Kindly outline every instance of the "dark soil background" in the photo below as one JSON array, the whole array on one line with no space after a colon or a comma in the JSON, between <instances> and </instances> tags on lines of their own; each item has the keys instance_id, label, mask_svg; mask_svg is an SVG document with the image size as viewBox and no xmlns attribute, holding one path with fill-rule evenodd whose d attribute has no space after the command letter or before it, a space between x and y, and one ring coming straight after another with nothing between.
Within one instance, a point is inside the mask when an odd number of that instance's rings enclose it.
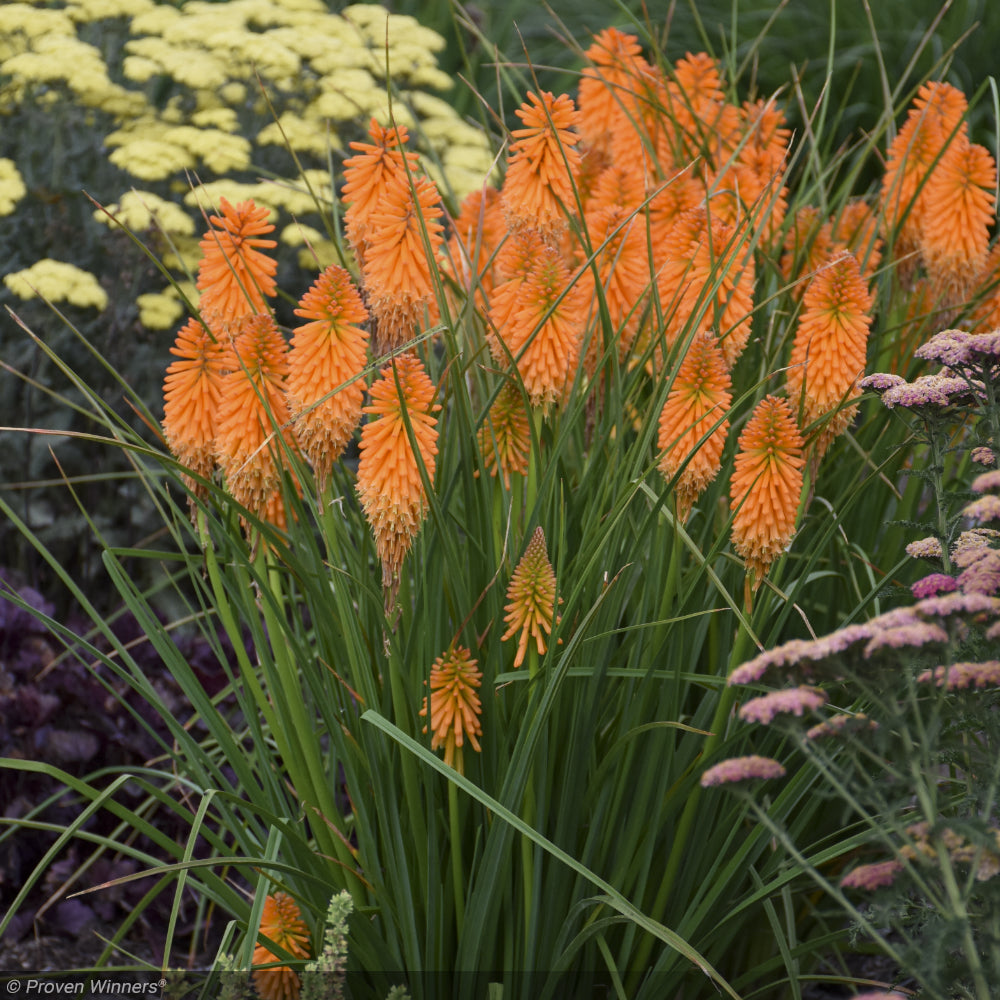
<instances>
[{"instance_id":1,"label":"dark soil background","mask_svg":"<svg viewBox=\"0 0 1000 1000\"><path fill-rule=\"evenodd\" d=\"M0 568L0 757L46 762L80 779L109 768L104 784L133 767L147 766L161 756L168 734L159 714L84 648L57 641L31 612L7 599L10 594L47 616L56 613L53 603L10 571ZM135 859L106 852L80 872L95 848L91 843L75 839L50 862L0 938L0 971L92 968L124 919L149 889L150 881L142 879L117 886L105 884L140 870ZM85 801L45 774L0 768L0 916L1 920L59 835L54 831L18 827L15 821L29 817L62 829L78 815ZM169 713L183 719L190 709L179 688L130 615L113 612L108 616L117 639L127 644ZM114 956L113 965L147 962L160 968L164 949L164 930L174 893L166 890L144 910L127 937L127 953ZM174 633L176 643L210 694L217 694L226 683L226 672L204 637ZM182 910L177 942L184 950L169 957L172 968L197 966L212 941L195 923L194 897ZM84 824L88 833L111 834L118 820L100 810ZM88 636L88 622L71 612L62 623L78 636ZM175 817L167 815L160 830L181 840L188 836ZM157 848L139 835L132 844L157 857ZM125 787L120 795L138 805L145 793ZM89 638L94 645L107 652L107 642Z\"/></svg>"}]
</instances>

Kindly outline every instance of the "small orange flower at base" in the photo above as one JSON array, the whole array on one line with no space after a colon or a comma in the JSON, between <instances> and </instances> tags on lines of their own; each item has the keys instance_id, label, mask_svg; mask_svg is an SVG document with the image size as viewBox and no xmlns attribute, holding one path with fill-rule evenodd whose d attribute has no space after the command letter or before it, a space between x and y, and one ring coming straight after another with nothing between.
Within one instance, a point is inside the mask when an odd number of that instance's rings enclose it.
<instances>
[{"instance_id":1,"label":"small orange flower at base","mask_svg":"<svg viewBox=\"0 0 1000 1000\"><path fill-rule=\"evenodd\" d=\"M482 674L477 668L477 662L466 647L457 646L436 659L430 675L430 713L431 749L435 750L443 746L445 751L444 762L464 774L462 752L466 737L477 752L482 751L477 738L482 732L480 720L482 705L476 690L481 686ZM419 714L424 718L429 714L426 696ZM429 732L426 725L422 732Z\"/></svg>"},{"instance_id":2,"label":"small orange flower at base","mask_svg":"<svg viewBox=\"0 0 1000 1000\"><path fill-rule=\"evenodd\" d=\"M276 241L260 238L276 228L267 221L270 212L267 207L257 207L253 201L241 202L234 206L224 198L220 198L221 216L211 215L209 221L212 227L205 233L199 245L203 253L198 272L197 287L201 294L199 309L202 313L216 312L228 320L266 311L267 307L265 299L276 295L275 275L278 263L260 250L276 247Z\"/></svg>"},{"instance_id":3,"label":"small orange flower at base","mask_svg":"<svg viewBox=\"0 0 1000 1000\"><path fill-rule=\"evenodd\" d=\"M268 896L265 902L260 927L260 934L297 957L309 957L308 930L301 916L301 911L292 897L283 891ZM266 1000L297 1000L301 985L299 977L289 966L276 966L266 969L254 969L253 981L259 995ZM262 942L255 946L253 957L253 966L264 965L278 960L277 956Z\"/></svg>"},{"instance_id":4,"label":"small orange flower at base","mask_svg":"<svg viewBox=\"0 0 1000 1000\"><path fill-rule=\"evenodd\" d=\"M172 454L193 473L204 478L210 477L215 466L215 436L225 368L223 347L201 323L191 319L180 329L171 352L179 358L168 366L164 383L164 407L163 430ZM201 492L190 477L185 477L185 483L197 493Z\"/></svg>"},{"instance_id":5,"label":"small orange flower at base","mask_svg":"<svg viewBox=\"0 0 1000 1000\"><path fill-rule=\"evenodd\" d=\"M700 335L694 339L675 377L659 418L658 447L662 454L658 468L668 482L680 473L674 488L678 519L685 522L694 503L718 472L729 425L725 415L731 402L731 380L716 338L711 333Z\"/></svg>"},{"instance_id":6,"label":"small orange flower at base","mask_svg":"<svg viewBox=\"0 0 1000 1000\"><path fill-rule=\"evenodd\" d=\"M362 430L356 488L368 521L372 528L382 569L382 581L387 593L387 608L394 599L402 563L425 516L426 498L417 460L412 448L403 415L405 411L428 478L433 483L438 435L434 413L440 406L434 403L436 390L418 358L410 353L397 358L383 369L370 391L371 404L363 409L370 418Z\"/></svg>"},{"instance_id":7,"label":"small orange flower at base","mask_svg":"<svg viewBox=\"0 0 1000 1000\"><path fill-rule=\"evenodd\" d=\"M313 467L321 491L333 466L350 440L361 420L365 383L360 376L365 369L368 333L358 325L367 319L368 313L347 271L337 265L330 265L300 300L295 314L310 321L295 329L288 357L287 395L296 438Z\"/></svg>"},{"instance_id":8,"label":"small orange flower at base","mask_svg":"<svg viewBox=\"0 0 1000 1000\"><path fill-rule=\"evenodd\" d=\"M547 553L544 532L540 526L535 529L531 540L513 573L508 589L505 622L508 627L501 640L506 640L518 635L518 645L513 666L517 668L523 663L527 650L529 639L534 638L539 656L546 652L546 637L551 634L555 612L556 577Z\"/></svg>"},{"instance_id":9,"label":"small orange flower at base","mask_svg":"<svg viewBox=\"0 0 1000 1000\"><path fill-rule=\"evenodd\" d=\"M731 509L735 512L732 527L733 546L746 563L749 581L757 586L773 562L789 544L795 533L797 512L803 485L803 442L787 400L768 395L758 404L740 436L730 487Z\"/></svg>"}]
</instances>

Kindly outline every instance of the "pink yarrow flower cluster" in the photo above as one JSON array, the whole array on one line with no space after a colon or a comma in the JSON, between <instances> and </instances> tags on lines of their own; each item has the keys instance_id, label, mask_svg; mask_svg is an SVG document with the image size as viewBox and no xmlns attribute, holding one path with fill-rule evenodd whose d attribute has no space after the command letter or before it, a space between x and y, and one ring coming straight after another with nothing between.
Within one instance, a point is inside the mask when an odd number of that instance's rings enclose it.
<instances>
[{"instance_id":1,"label":"pink yarrow flower cluster","mask_svg":"<svg viewBox=\"0 0 1000 1000\"><path fill-rule=\"evenodd\" d=\"M827 699L826 693L818 688L802 685L797 687L772 692L763 696L749 700L740 709L738 714L742 720L767 725L771 723L776 716L783 714L789 714L800 717L806 712L816 711L826 703Z\"/></svg>"},{"instance_id":2,"label":"pink yarrow flower cluster","mask_svg":"<svg viewBox=\"0 0 1000 1000\"><path fill-rule=\"evenodd\" d=\"M840 884L842 888L852 888L870 891L891 885L897 876L903 869L903 864L895 859L871 864L860 865L842 878Z\"/></svg>"},{"instance_id":3,"label":"pink yarrow flower cluster","mask_svg":"<svg viewBox=\"0 0 1000 1000\"><path fill-rule=\"evenodd\" d=\"M950 690L964 690L970 688L988 688L1000 686L1000 661L991 660L984 662L962 662L923 671L917 678L918 682L925 683L933 681L940 687L944 687Z\"/></svg>"},{"instance_id":4,"label":"pink yarrow flower cluster","mask_svg":"<svg viewBox=\"0 0 1000 1000\"><path fill-rule=\"evenodd\" d=\"M752 780L764 780L783 777L786 772L782 764L774 759L755 755L727 759L706 770L702 775L700 785L705 788L718 785L742 782Z\"/></svg>"}]
</instances>

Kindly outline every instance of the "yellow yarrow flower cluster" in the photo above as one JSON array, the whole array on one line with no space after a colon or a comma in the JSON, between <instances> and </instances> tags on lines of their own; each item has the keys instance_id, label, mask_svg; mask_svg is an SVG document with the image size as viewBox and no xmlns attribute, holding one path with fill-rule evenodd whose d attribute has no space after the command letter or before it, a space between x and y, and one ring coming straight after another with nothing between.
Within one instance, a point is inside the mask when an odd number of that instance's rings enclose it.
<instances>
[{"instance_id":1,"label":"yellow yarrow flower cluster","mask_svg":"<svg viewBox=\"0 0 1000 1000\"><path fill-rule=\"evenodd\" d=\"M153 192L133 190L124 194L120 200L94 212L94 219L110 226L118 223L137 233L155 229L168 234L195 235L195 224L190 214L178 204L164 199Z\"/></svg>"},{"instance_id":2,"label":"yellow yarrow flower cluster","mask_svg":"<svg viewBox=\"0 0 1000 1000\"><path fill-rule=\"evenodd\" d=\"M18 203L26 193L26 188L16 165L12 160L5 158L0 158L0 216L11 214Z\"/></svg>"},{"instance_id":3,"label":"yellow yarrow flower cluster","mask_svg":"<svg viewBox=\"0 0 1000 1000\"><path fill-rule=\"evenodd\" d=\"M85 23L116 18L130 18L153 8L155 4L154 0L67 0L66 12L76 22Z\"/></svg>"},{"instance_id":4,"label":"yellow yarrow flower cluster","mask_svg":"<svg viewBox=\"0 0 1000 1000\"><path fill-rule=\"evenodd\" d=\"M92 307L102 310L108 305L108 297L94 275L71 264L46 258L25 269L4 275L4 283L13 293L26 300L38 297L50 302L65 302L82 307Z\"/></svg>"},{"instance_id":5,"label":"yellow yarrow flower cluster","mask_svg":"<svg viewBox=\"0 0 1000 1000\"><path fill-rule=\"evenodd\" d=\"M161 293L147 293L138 296L136 300L140 314L140 321L146 329L165 330L174 328L185 314L185 306L176 290L172 287ZM193 285L190 285L188 296L192 300L197 298Z\"/></svg>"}]
</instances>

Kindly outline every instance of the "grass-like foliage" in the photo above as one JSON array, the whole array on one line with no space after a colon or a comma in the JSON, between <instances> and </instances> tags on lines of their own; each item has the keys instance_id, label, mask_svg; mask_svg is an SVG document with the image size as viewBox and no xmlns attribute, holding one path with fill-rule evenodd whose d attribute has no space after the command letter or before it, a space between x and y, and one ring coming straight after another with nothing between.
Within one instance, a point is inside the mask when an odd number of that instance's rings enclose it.
<instances>
[{"instance_id":1,"label":"grass-like foliage","mask_svg":"<svg viewBox=\"0 0 1000 1000\"><path fill-rule=\"evenodd\" d=\"M828 145L829 92L807 111L794 135L778 95L762 94L708 52L677 54L641 21L585 40L574 93L553 94L512 68L502 79L515 111L490 108L498 169L456 204L413 144L394 91L328 182L338 208L326 214L337 258L300 286L287 283L268 205L220 193L205 209L189 315L163 350L163 400L118 384L142 428L110 406L32 324L20 325L66 379L95 441L122 452L163 526L154 545L101 543L107 578L187 698L183 713L163 703L127 643L6 499L0 505L94 619L88 643L37 608L33 612L79 657L156 708L159 756L145 768L78 778L39 762L4 760L5 769L58 776L83 804L0 917L0 934L73 837L134 860L148 893L112 933L120 940L158 894L170 894L168 948L190 897L217 950L218 989L237 996L248 971L262 996L308 995L341 988L345 965L354 995L583 997L595 984L617 997L802 997L810 980L862 984L838 959L855 921L932 993L959 954L971 963L966 995L982 998L997 941L960 933L978 914L984 865L995 860L996 727L966 728L966 687L998 684L995 674L963 672L975 629L953 626L941 661L893 686L881 672L830 691L806 684L757 713L892 712L856 773L782 729L742 726L737 716L741 664L847 625L873 642L941 625L908 604L905 522L929 520L953 587L986 603L958 609L995 642L993 561L969 584L949 561L963 512L948 498L968 461L922 403L898 399L916 423L896 422L861 381L872 370L884 403L911 385L974 423L976 460L994 465L998 446L991 347L997 322L996 163L968 122L978 100L941 79L890 91L866 136L838 149ZM860 850L896 850L904 826L905 868L918 882L908 901L948 923L930 973L834 884ZM227 684L209 695L173 634L182 624L215 650ZM746 795L724 795L712 784L782 775ZM52 829L43 803L4 832ZM932 383L904 381L929 357L949 368ZM97 834L86 823L100 809L123 825ZM180 838L159 833L161 818L189 832ZM947 735L940 755L920 727ZM873 756L894 780L871 779ZM911 932L904 906L892 924Z\"/></svg>"}]
</instances>

